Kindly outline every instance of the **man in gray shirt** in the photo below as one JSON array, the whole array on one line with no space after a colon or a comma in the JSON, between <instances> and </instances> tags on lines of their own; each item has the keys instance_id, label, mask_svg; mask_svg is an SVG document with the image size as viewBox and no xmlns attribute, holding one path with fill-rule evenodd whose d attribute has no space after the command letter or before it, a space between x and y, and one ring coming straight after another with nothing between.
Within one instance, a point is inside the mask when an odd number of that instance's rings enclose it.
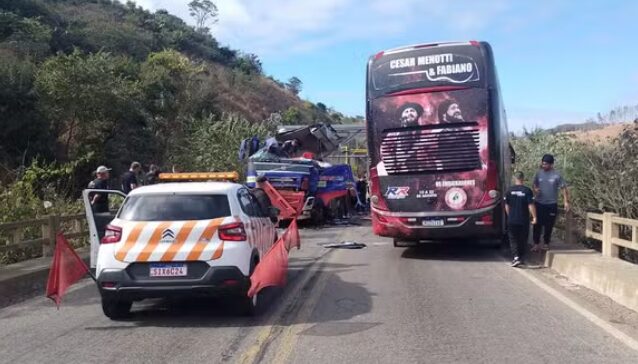
<instances>
[{"instance_id":1,"label":"man in gray shirt","mask_svg":"<svg viewBox=\"0 0 638 364\"><path fill-rule=\"evenodd\" d=\"M535 200L538 220L536 225L533 228L533 239L534 245L531 251L537 251L539 247L541 234L542 232L544 243L542 250L548 250L551 237L552 230L555 223L558 211L558 189L562 190L565 210L569 211L570 207L569 202L569 194L566 183L560 174L553 168L554 164L554 157L550 154L545 154L542 159L541 169L539 169L534 178L533 184L533 188L536 195Z\"/></svg>"}]
</instances>

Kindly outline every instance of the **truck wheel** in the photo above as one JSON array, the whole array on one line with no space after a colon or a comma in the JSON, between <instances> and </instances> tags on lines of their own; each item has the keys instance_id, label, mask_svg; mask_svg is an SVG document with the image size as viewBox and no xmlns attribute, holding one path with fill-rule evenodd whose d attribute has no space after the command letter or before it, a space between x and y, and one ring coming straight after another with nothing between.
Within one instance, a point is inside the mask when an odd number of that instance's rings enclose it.
<instances>
[{"instance_id":1,"label":"truck wheel","mask_svg":"<svg viewBox=\"0 0 638 364\"><path fill-rule=\"evenodd\" d=\"M311 211L311 218L312 224L316 226L320 226L324 224L325 218L325 211L323 203L321 199L315 199L315 202Z\"/></svg>"},{"instance_id":2,"label":"truck wheel","mask_svg":"<svg viewBox=\"0 0 638 364\"><path fill-rule=\"evenodd\" d=\"M108 299L102 298L102 305L103 313L112 320L117 320L125 318L129 316L132 305L132 301L120 300Z\"/></svg>"}]
</instances>

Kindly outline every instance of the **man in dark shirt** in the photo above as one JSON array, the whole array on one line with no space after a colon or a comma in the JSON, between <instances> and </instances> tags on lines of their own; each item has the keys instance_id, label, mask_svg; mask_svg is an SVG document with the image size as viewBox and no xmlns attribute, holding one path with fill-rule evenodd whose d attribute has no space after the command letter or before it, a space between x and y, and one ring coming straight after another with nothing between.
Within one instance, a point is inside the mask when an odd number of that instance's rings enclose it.
<instances>
[{"instance_id":1,"label":"man in dark shirt","mask_svg":"<svg viewBox=\"0 0 638 364\"><path fill-rule=\"evenodd\" d=\"M137 179L137 176L141 168L140 162L132 162L128 171L122 175L122 179L121 190L126 194L131 193L129 192L138 187L139 187L139 183Z\"/></svg>"},{"instance_id":2,"label":"man in dark shirt","mask_svg":"<svg viewBox=\"0 0 638 364\"><path fill-rule=\"evenodd\" d=\"M514 174L514 185L509 188L505 196L505 208L508 218L508 233L513 260L511 266L516 267L523 264L523 257L525 248L529 235L530 213L532 217L531 223L536 225L536 211L533 199L533 194L532 190L524 185L524 175L521 171Z\"/></svg>"},{"instance_id":3,"label":"man in dark shirt","mask_svg":"<svg viewBox=\"0 0 638 364\"><path fill-rule=\"evenodd\" d=\"M110 178L109 172L111 169L104 166L99 166L96 171L97 178L89 183L88 188L91 189L100 189L104 190L109 189L108 182L109 176ZM108 194L104 193L94 193L90 198L90 202L94 212L99 213L105 213L109 212L109 207Z\"/></svg>"},{"instance_id":4,"label":"man in dark shirt","mask_svg":"<svg viewBox=\"0 0 638 364\"><path fill-rule=\"evenodd\" d=\"M145 180L145 184L148 185L156 184L157 183L159 178L160 170L158 166L154 164L151 164L149 168L149 172L146 173Z\"/></svg>"},{"instance_id":5,"label":"man in dark shirt","mask_svg":"<svg viewBox=\"0 0 638 364\"><path fill-rule=\"evenodd\" d=\"M362 175L356 183L356 187L358 198L357 210L360 211L365 212L366 210L366 202L367 186L367 182L365 178L366 177Z\"/></svg>"},{"instance_id":6,"label":"man in dark shirt","mask_svg":"<svg viewBox=\"0 0 638 364\"><path fill-rule=\"evenodd\" d=\"M256 188L252 189L252 193L255 197L264 216L269 216L269 208L273 205L263 188L263 184L268 180L265 176L259 176L256 181Z\"/></svg>"},{"instance_id":7,"label":"man in dark shirt","mask_svg":"<svg viewBox=\"0 0 638 364\"><path fill-rule=\"evenodd\" d=\"M536 193L535 202L539 219L538 224L534 226L533 233L533 240L534 244L531 251L535 251L539 249L541 233L543 233L544 244L541 249L548 250L552 232L558 213L558 206L559 190L562 191L564 206L567 213L570 209L569 200L569 192L565 181L560 174L553 168L554 164L554 157L550 154L545 154L542 158L541 167L535 175L533 183L533 188Z\"/></svg>"}]
</instances>

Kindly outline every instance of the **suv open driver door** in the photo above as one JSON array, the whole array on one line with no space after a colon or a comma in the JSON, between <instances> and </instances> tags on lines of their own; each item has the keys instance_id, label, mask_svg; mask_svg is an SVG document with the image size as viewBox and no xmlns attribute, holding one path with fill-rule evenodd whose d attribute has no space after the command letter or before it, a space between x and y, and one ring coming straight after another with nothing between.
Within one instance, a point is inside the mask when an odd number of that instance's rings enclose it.
<instances>
[{"instance_id":1,"label":"suv open driver door","mask_svg":"<svg viewBox=\"0 0 638 364\"><path fill-rule=\"evenodd\" d=\"M104 235L105 228L115 217L126 195L122 192L118 190L85 189L83 192L83 200L85 208L85 212L90 234L90 268L96 268L98 250L99 250L100 241ZM101 213L94 212L90 202L90 198L95 193L106 194L109 202L109 212ZM110 198L112 194L117 198Z\"/></svg>"}]
</instances>

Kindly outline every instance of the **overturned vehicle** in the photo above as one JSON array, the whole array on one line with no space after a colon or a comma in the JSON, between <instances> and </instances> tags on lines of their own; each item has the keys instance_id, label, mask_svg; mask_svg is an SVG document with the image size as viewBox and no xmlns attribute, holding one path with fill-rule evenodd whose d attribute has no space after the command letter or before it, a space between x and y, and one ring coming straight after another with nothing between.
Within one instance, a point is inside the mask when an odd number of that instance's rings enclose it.
<instances>
[{"instance_id":1,"label":"overturned vehicle","mask_svg":"<svg viewBox=\"0 0 638 364\"><path fill-rule=\"evenodd\" d=\"M245 141L240 156L248 159L246 175L248 187L254 187L258 177L264 176L279 194L276 198L282 198L295 212L279 216L284 220L296 217L300 220L309 219L315 224L321 224L327 219L346 216L356 200L355 183L351 167L346 164L333 165L322 160L337 149L342 139L330 125L318 124L280 133L264 142L264 146L257 150L250 150L250 143L253 147L260 142L255 143L254 139ZM280 206L274 201L275 205Z\"/></svg>"}]
</instances>

